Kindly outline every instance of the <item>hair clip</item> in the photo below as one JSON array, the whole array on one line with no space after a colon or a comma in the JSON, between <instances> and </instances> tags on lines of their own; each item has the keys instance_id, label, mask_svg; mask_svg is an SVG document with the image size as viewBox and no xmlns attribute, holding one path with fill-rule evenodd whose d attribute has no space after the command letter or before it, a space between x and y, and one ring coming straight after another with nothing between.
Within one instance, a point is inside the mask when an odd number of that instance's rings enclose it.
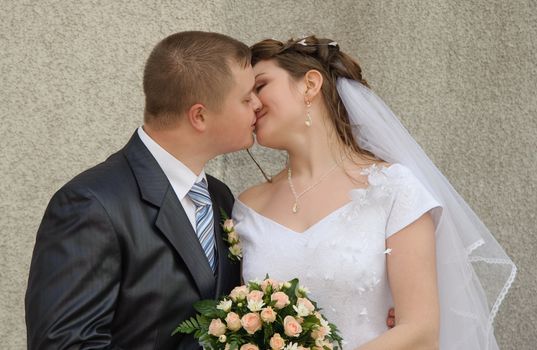
<instances>
[{"instance_id":1,"label":"hair clip","mask_svg":"<svg viewBox=\"0 0 537 350\"><path fill-rule=\"evenodd\" d=\"M297 44L305 46L320 46L327 45L337 47L338 45L339 44L335 41L333 41L327 44L310 44L306 43L306 39L302 39L295 44Z\"/></svg>"}]
</instances>

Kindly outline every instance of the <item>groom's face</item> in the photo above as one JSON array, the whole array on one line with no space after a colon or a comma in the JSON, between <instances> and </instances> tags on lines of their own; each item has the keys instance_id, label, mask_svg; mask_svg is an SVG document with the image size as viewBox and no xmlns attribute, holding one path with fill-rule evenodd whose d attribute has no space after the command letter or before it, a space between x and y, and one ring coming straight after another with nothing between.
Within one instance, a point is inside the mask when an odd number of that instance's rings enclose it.
<instances>
[{"instance_id":1,"label":"groom's face","mask_svg":"<svg viewBox=\"0 0 537 350\"><path fill-rule=\"evenodd\" d=\"M245 68L240 65L235 63L231 63L230 68L233 75L234 81L227 94L223 104L217 113L213 115L212 122L210 128L210 135L215 148L216 153L220 154L232 152L251 147L254 141L253 132L256 120L255 110L261 108L261 103L254 92L255 77L252 67L249 65Z\"/></svg>"}]
</instances>

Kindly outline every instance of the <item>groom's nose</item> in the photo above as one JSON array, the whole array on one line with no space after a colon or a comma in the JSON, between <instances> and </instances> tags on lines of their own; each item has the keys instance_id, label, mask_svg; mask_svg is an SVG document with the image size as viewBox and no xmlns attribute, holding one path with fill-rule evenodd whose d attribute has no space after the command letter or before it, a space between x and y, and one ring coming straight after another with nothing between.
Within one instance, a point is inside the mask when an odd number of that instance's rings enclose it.
<instances>
[{"instance_id":1,"label":"groom's nose","mask_svg":"<svg viewBox=\"0 0 537 350\"><path fill-rule=\"evenodd\" d=\"M259 99L256 94L253 94L252 101L252 106L254 111L257 111L261 109L262 108L262 104L260 100Z\"/></svg>"}]
</instances>

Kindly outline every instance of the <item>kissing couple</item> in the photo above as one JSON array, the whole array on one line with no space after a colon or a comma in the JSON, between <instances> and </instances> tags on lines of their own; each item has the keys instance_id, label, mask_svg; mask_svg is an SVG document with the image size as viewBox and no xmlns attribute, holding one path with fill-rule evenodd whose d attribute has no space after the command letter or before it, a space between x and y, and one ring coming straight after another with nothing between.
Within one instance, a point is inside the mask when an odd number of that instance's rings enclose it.
<instances>
[{"instance_id":1,"label":"kissing couple","mask_svg":"<svg viewBox=\"0 0 537 350\"><path fill-rule=\"evenodd\" d=\"M190 335L170 335L178 323L194 315L193 304L202 299L213 299L228 293L242 282L269 276L280 281L299 277L330 321L338 326L344 341L343 349L498 349L491 323L516 273L516 267L484 225L418 145L383 101L371 90L357 61L341 50L337 41L312 36L284 41L264 40L251 46L219 33L191 31L172 34L157 44L146 61L143 80L145 107L143 123L123 148L100 164L80 173L54 194L45 212L36 237L25 301L28 349L199 349L197 341ZM285 168L259 185L247 189L236 200L226 184L204 172L207 161L222 154L250 148L255 140L262 146L285 151L289 157ZM226 215L231 216L241 244L230 251L220 223ZM395 306L395 327L387 325L386 314ZM229 257L243 257L238 263Z\"/></svg>"}]
</instances>

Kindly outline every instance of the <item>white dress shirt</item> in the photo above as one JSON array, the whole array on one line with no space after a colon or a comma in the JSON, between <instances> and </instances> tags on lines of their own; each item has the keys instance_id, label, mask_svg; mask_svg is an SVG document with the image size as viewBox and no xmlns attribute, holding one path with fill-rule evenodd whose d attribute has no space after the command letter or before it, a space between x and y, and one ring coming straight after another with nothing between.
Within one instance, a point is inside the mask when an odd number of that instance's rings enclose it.
<instances>
[{"instance_id":1,"label":"white dress shirt","mask_svg":"<svg viewBox=\"0 0 537 350\"><path fill-rule=\"evenodd\" d=\"M195 213L196 207L188 195L187 195L194 183L195 183L207 178L203 169L199 175L197 175L179 160L168 152L157 143L144 131L142 127L138 127L138 134L144 144L156 160L159 165L168 179L174 191L181 203L195 231L196 229L196 224Z\"/></svg>"}]
</instances>

